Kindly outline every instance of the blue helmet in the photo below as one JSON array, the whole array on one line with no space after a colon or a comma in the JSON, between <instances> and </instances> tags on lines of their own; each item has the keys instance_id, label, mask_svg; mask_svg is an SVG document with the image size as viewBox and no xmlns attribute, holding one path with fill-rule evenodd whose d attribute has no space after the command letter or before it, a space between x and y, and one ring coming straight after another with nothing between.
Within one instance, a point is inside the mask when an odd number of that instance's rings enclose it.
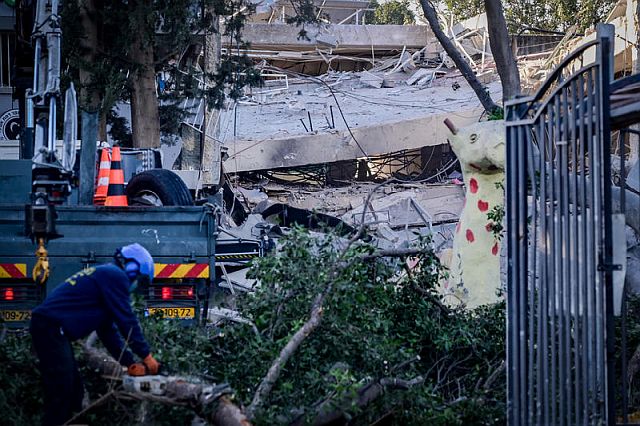
<instances>
[{"instance_id":1,"label":"blue helmet","mask_svg":"<svg viewBox=\"0 0 640 426\"><path fill-rule=\"evenodd\" d=\"M148 251L141 245L137 243L126 245L116 251L116 259L119 259L122 263L123 268L129 277L129 278L133 280L139 275L144 275L151 282L154 275L154 262L152 257Z\"/></svg>"}]
</instances>

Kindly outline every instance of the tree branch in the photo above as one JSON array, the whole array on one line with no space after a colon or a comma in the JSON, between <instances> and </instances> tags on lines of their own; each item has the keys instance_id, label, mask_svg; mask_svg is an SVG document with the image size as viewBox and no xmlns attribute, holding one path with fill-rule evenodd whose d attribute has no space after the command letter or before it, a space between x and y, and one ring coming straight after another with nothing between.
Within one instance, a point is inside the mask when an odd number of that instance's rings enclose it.
<instances>
[{"instance_id":1,"label":"tree branch","mask_svg":"<svg viewBox=\"0 0 640 426\"><path fill-rule=\"evenodd\" d=\"M484 0L485 8L487 16L487 29L489 33L489 39L491 50L502 85L504 100L509 100L519 95L521 90L520 78L516 60L511 47L510 38L507 27L501 0Z\"/></svg>"},{"instance_id":2,"label":"tree branch","mask_svg":"<svg viewBox=\"0 0 640 426\"><path fill-rule=\"evenodd\" d=\"M386 390L408 390L415 386L423 384L425 380L421 375L410 380L400 379L392 377L382 378L374 382L369 383L358 389L355 396L346 396L339 407L355 407L362 409L382 396ZM344 417L347 413L346 408L336 408L333 401L328 400L321 404L316 411L317 413L312 423L315 426L323 426L333 424Z\"/></svg>"},{"instance_id":3,"label":"tree branch","mask_svg":"<svg viewBox=\"0 0 640 426\"><path fill-rule=\"evenodd\" d=\"M465 79L474 91L483 107L488 113L492 113L500 108L492 99L485 87L480 83L468 62L464 59L451 40L447 36L441 28L437 13L435 9L429 0L419 0L425 16L433 32L445 51L453 61Z\"/></svg>"},{"instance_id":4,"label":"tree branch","mask_svg":"<svg viewBox=\"0 0 640 426\"><path fill-rule=\"evenodd\" d=\"M250 426L250 422L239 407L232 402L228 395L231 391L227 384L216 386L190 382L185 378L177 376L165 377L164 395L154 395L149 392L133 390L128 386L124 386L125 391L111 391L104 395L83 411L83 413L98 405L115 393L117 397L131 398L142 401L148 401L170 405L185 406L200 410L204 407L214 403L217 404L214 409L210 411L209 419L214 425L223 426ZM92 343L93 339L89 339L83 346L84 358L90 367L109 377L124 377L123 369L115 360L101 350L94 348Z\"/></svg>"},{"instance_id":5,"label":"tree branch","mask_svg":"<svg viewBox=\"0 0 640 426\"><path fill-rule=\"evenodd\" d=\"M379 250L369 254L361 256L361 259L365 260L369 260L382 257L401 257L417 255L424 252L424 250L417 248L406 248L402 249L395 249Z\"/></svg>"},{"instance_id":6,"label":"tree branch","mask_svg":"<svg viewBox=\"0 0 640 426\"><path fill-rule=\"evenodd\" d=\"M255 411L260 407L270 392L273 386L279 377L284 366L289 359L310 333L314 331L320 324L323 310L321 305L324 297L322 294L317 296L314 306L309 319L292 337L287 343L278 356L273 362L266 375L263 379L255 393L252 401L246 411L249 418L251 418L255 415Z\"/></svg>"},{"instance_id":7,"label":"tree branch","mask_svg":"<svg viewBox=\"0 0 640 426\"><path fill-rule=\"evenodd\" d=\"M353 263L342 261L352 245L364 235L366 228L365 218L373 196L379 189L389 184L401 182L393 177L375 186L366 197L363 207L359 229L350 239L338 255L327 276L328 283L323 291L317 295L312 306L310 317L303 325L291 338L280 352L278 356L272 363L266 375L262 380L255 393L251 403L246 410L247 415L251 420L255 415L257 410L262 406L280 375L284 366L294 353L311 333L318 328L322 320L323 304L328 294L332 292L335 280L339 273ZM359 258L366 259L382 257L399 257L422 253L421 249L399 249L395 250L381 250Z\"/></svg>"},{"instance_id":8,"label":"tree branch","mask_svg":"<svg viewBox=\"0 0 640 426\"><path fill-rule=\"evenodd\" d=\"M374 193L385 185L396 182L396 178L392 178L379 184L368 194L363 207L362 218L359 229L350 239L340 253L328 274L327 284L324 290L317 295L312 306L310 317L296 333L292 337L281 351L278 356L272 363L266 375L262 380L255 393L251 403L246 410L248 417L252 419L271 391L275 383L278 379L285 364L308 336L321 324L323 308L322 306L326 296L332 292L334 281L340 271L346 267L345 263L341 261L347 253L351 246L362 237L366 228L365 221L366 213L372 197Z\"/></svg>"}]
</instances>

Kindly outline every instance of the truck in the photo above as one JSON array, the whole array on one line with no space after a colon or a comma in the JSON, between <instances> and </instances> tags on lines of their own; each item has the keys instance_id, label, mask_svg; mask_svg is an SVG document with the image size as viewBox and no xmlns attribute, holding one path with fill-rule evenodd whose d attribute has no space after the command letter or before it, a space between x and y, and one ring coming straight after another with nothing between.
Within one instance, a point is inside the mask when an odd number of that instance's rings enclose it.
<instances>
[{"instance_id":1,"label":"truck","mask_svg":"<svg viewBox=\"0 0 640 426\"><path fill-rule=\"evenodd\" d=\"M194 204L185 183L169 170L152 168L131 177L128 186L137 188L131 197L151 199L148 203L125 207L98 206L87 202L84 192L93 190L96 164L96 141L82 138L77 150L78 109L73 85L62 95L60 87L60 30L57 1L32 1L33 13L18 13L16 17L18 30L31 26L31 48L16 54L14 70L22 129L20 137L19 159L0 159L0 318L8 328L22 328L28 324L31 312L56 285L79 270L110 261L117 248L135 242L148 248L155 261L155 276L150 286L138 290L143 296L145 312L181 320L186 324L204 323L221 281L221 272L244 267L253 259L263 255L269 242L265 235L248 238L237 237L221 229L224 200L220 191ZM160 191L189 194L188 202L162 202ZM61 149L57 149L58 106L65 102Z\"/></svg>"}]
</instances>

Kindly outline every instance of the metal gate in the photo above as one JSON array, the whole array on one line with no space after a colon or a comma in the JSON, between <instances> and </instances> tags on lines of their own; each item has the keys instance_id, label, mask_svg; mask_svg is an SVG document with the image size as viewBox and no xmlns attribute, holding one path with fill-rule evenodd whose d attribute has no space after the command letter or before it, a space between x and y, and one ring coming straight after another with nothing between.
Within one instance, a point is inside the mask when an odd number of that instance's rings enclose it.
<instances>
[{"instance_id":1,"label":"metal gate","mask_svg":"<svg viewBox=\"0 0 640 426\"><path fill-rule=\"evenodd\" d=\"M613 340L612 285L612 219L609 105L609 85L612 74L612 54L613 26L601 25L595 40L582 46L563 61L534 96L506 103L507 147L507 216L508 248L507 333L508 421L510 425L580 425L609 424L614 422L612 350Z\"/></svg>"}]
</instances>

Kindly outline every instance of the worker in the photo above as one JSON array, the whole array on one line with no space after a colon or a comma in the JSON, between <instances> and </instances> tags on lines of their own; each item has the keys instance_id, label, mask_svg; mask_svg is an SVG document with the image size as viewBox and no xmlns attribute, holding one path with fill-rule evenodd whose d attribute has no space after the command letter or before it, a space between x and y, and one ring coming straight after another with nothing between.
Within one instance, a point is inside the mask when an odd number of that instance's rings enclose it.
<instances>
[{"instance_id":1,"label":"worker","mask_svg":"<svg viewBox=\"0 0 640 426\"><path fill-rule=\"evenodd\" d=\"M136 243L117 249L112 263L85 269L66 279L46 298L44 302L33 310L30 328L35 351L38 357L44 388L44 410L43 425L60 425L69 420L74 412L81 411L84 390L74 357L71 342L88 336L94 330L110 354L128 369L130 375L158 374L159 364L153 357L131 306L130 294L139 284L150 283L153 276L154 265L152 257L144 247ZM122 337L136 355L142 359L142 363L136 363L132 354L126 347Z\"/></svg>"}]
</instances>

